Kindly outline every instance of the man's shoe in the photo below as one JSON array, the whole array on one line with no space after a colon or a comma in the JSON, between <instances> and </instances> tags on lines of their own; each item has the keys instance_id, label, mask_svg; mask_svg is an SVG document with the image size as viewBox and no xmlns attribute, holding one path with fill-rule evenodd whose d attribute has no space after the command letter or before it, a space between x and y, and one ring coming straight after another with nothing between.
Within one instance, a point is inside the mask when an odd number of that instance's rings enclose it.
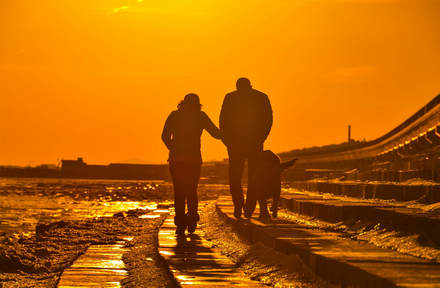
<instances>
[{"instance_id":1,"label":"man's shoe","mask_svg":"<svg viewBox=\"0 0 440 288\"><path fill-rule=\"evenodd\" d=\"M247 218L251 218L255 209L253 208L249 208L249 207L245 205L244 210L244 216Z\"/></svg>"},{"instance_id":2,"label":"man's shoe","mask_svg":"<svg viewBox=\"0 0 440 288\"><path fill-rule=\"evenodd\" d=\"M261 213L260 211L259 219L262 221L267 221L271 219L271 216L270 215L267 211L264 213L265 212Z\"/></svg>"},{"instance_id":3,"label":"man's shoe","mask_svg":"<svg viewBox=\"0 0 440 288\"><path fill-rule=\"evenodd\" d=\"M244 206L244 216L247 218L251 218L255 210L256 206L256 200L254 201L248 198L247 198L245 203Z\"/></svg>"},{"instance_id":4,"label":"man's shoe","mask_svg":"<svg viewBox=\"0 0 440 288\"><path fill-rule=\"evenodd\" d=\"M245 211L244 213L244 217L248 218L249 220L251 218L253 213L249 211Z\"/></svg>"},{"instance_id":5,"label":"man's shoe","mask_svg":"<svg viewBox=\"0 0 440 288\"><path fill-rule=\"evenodd\" d=\"M240 219L242 214L242 210L241 206L240 208L235 207L234 210L234 217L238 219Z\"/></svg>"}]
</instances>

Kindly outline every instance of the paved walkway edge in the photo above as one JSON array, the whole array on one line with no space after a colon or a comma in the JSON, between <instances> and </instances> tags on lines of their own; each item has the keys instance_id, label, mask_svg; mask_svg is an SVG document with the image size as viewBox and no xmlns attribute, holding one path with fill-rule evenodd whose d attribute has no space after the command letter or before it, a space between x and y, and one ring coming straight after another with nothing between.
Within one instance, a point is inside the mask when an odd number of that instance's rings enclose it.
<instances>
[{"instance_id":1,"label":"paved walkway edge","mask_svg":"<svg viewBox=\"0 0 440 288\"><path fill-rule=\"evenodd\" d=\"M259 225L252 221L238 220L223 212L219 204L216 204L217 213L226 220L226 222L232 225L238 235L244 239L253 243L259 242L278 251L287 255L291 254L295 254L300 257L303 262L317 275L328 282L344 287L398 287L389 280L371 274L367 272L349 264L349 263L321 256L314 253L308 249L294 245L288 241L274 237L268 233L268 228Z\"/></svg>"},{"instance_id":2,"label":"paved walkway edge","mask_svg":"<svg viewBox=\"0 0 440 288\"><path fill-rule=\"evenodd\" d=\"M389 200L393 199L397 201L412 201L424 198L425 203L433 203L440 202L440 184L429 184L431 185L422 184L383 183L359 182L335 182L322 180L324 181L293 181L289 182L291 187L300 190L334 194L335 195L343 195L356 198L367 199L376 199L374 198Z\"/></svg>"},{"instance_id":3,"label":"paved walkway edge","mask_svg":"<svg viewBox=\"0 0 440 288\"><path fill-rule=\"evenodd\" d=\"M317 218L318 219L332 223L336 223L353 219L357 219L376 222L389 229L410 233L416 233L426 235L428 239L440 244L440 217L414 208L410 208L400 207L382 204L355 202L344 201L335 199L319 199L307 196L297 196L284 193L280 198L280 206L296 213Z\"/></svg>"}]
</instances>

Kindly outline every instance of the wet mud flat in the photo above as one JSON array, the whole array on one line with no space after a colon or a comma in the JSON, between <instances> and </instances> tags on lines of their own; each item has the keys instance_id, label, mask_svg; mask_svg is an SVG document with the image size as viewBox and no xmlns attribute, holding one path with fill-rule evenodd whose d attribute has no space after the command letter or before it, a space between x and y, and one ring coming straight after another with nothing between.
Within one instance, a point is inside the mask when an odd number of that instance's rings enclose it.
<instances>
[{"instance_id":1,"label":"wet mud flat","mask_svg":"<svg viewBox=\"0 0 440 288\"><path fill-rule=\"evenodd\" d=\"M140 216L145 215L146 210L141 209L118 213L111 217L102 217L98 219L66 222L62 221L37 226L37 230L34 236L16 238L6 237L1 239L0 258L0 287L56 287L63 272L68 267L92 245L106 245L120 243L127 240L126 235L131 235L130 240L125 244L126 252L122 257L129 275L120 283L124 287L136 287L145 286L138 282L153 283L153 287L166 287L171 280L166 269L161 267L159 259L156 255L157 231L161 224L164 216L145 218ZM143 277L137 277L140 273Z\"/></svg>"},{"instance_id":2,"label":"wet mud flat","mask_svg":"<svg viewBox=\"0 0 440 288\"><path fill-rule=\"evenodd\" d=\"M58 221L67 221L106 216L111 216L117 212L146 207L153 201L158 202L165 200L172 199L172 187L170 183L163 182L139 181L95 180L71 179L34 179L0 178L0 235L3 231L8 234L34 233L38 224L46 224Z\"/></svg>"},{"instance_id":3,"label":"wet mud flat","mask_svg":"<svg viewBox=\"0 0 440 288\"><path fill-rule=\"evenodd\" d=\"M0 193L3 198L2 207L7 220L7 229L0 230L0 287L57 287L64 271L68 270L76 260L99 247L121 247L124 276L114 287L172 287L176 286L173 278L157 250L157 239L158 229L166 216L153 211L159 207L169 207L173 196L171 183L151 183L135 181L47 180L20 180L7 180L0 188ZM199 200L215 199L218 195L227 191L224 185L199 185ZM20 209L15 209L24 198L25 202ZM28 206L34 209L27 211Z\"/></svg>"}]
</instances>

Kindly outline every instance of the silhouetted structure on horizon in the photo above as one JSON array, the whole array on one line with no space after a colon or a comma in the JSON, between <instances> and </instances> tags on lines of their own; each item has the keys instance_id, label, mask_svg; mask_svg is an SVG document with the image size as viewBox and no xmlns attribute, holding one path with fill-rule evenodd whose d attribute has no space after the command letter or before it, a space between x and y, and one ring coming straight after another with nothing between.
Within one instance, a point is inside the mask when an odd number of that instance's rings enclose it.
<instances>
[{"instance_id":1,"label":"silhouetted structure on horizon","mask_svg":"<svg viewBox=\"0 0 440 288\"><path fill-rule=\"evenodd\" d=\"M93 178L116 179L133 179L164 180L169 178L168 173L167 165L145 164L136 164L114 163L107 165L90 165L84 162L82 157L75 160L62 160L61 171L61 177L68 178Z\"/></svg>"},{"instance_id":2,"label":"silhouetted structure on horizon","mask_svg":"<svg viewBox=\"0 0 440 288\"><path fill-rule=\"evenodd\" d=\"M0 166L0 177L13 177L36 178L69 178L100 179L116 179L139 180L162 180L166 181L170 180L169 170L166 164L140 164L112 163L108 165L90 165L84 162L83 158L78 158L75 160L61 160L61 168L54 165L46 164L35 167ZM223 162L207 162L202 165L200 182L205 183L227 183L227 163Z\"/></svg>"},{"instance_id":3,"label":"silhouetted structure on horizon","mask_svg":"<svg viewBox=\"0 0 440 288\"><path fill-rule=\"evenodd\" d=\"M294 150L280 154L281 159L290 159L294 157L300 159L294 169L289 170L283 177L287 180L306 180L316 178L338 178L345 179L401 182L409 179L420 178L440 182L440 95L438 95L405 121L381 137L370 141L353 141L336 145L331 145Z\"/></svg>"}]
</instances>

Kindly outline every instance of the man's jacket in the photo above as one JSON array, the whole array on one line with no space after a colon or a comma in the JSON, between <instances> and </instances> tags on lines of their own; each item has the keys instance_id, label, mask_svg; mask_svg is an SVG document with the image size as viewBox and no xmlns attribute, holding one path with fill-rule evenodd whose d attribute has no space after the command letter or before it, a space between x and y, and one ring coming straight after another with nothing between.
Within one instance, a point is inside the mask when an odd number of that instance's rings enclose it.
<instances>
[{"instance_id":1,"label":"man's jacket","mask_svg":"<svg viewBox=\"0 0 440 288\"><path fill-rule=\"evenodd\" d=\"M251 148L264 142L270 132L273 120L271 105L267 95L255 89L250 89L245 91L235 91L226 95L222 106L220 116L220 129L224 142L228 148Z\"/></svg>"}]
</instances>

